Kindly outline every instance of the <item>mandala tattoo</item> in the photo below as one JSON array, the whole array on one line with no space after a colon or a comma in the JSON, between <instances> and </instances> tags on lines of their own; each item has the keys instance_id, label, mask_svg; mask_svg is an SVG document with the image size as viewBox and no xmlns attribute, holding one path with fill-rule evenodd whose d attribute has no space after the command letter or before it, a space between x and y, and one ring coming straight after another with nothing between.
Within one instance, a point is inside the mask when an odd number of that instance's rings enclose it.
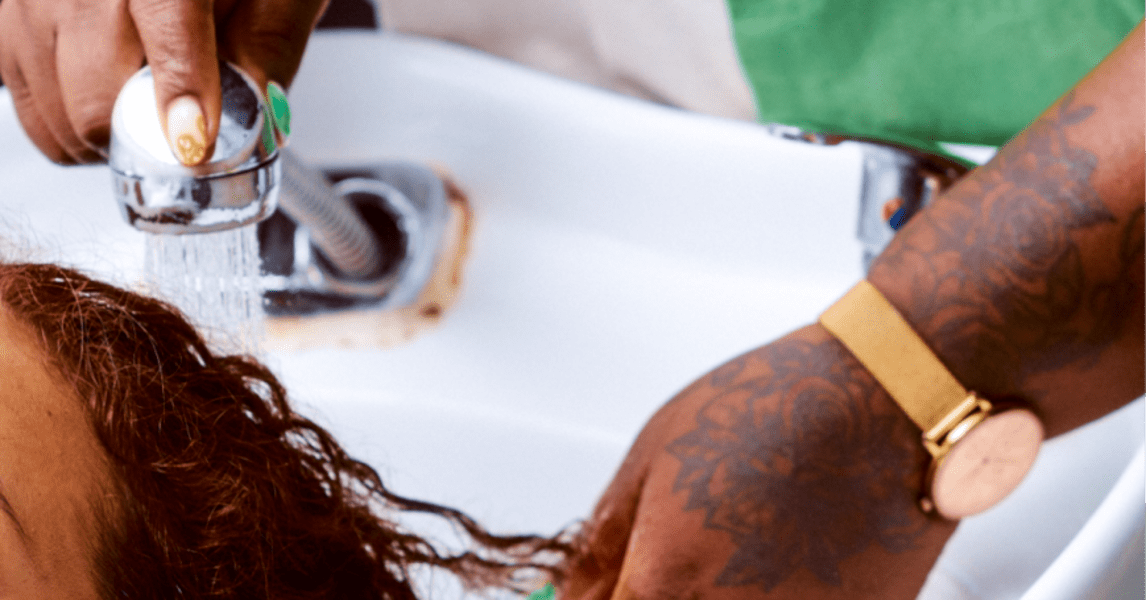
<instances>
[{"instance_id":1,"label":"mandala tattoo","mask_svg":"<svg viewBox=\"0 0 1146 600\"><path fill-rule=\"evenodd\" d=\"M807 569L826 584L841 585L840 562L876 544L892 552L908 551L926 526L905 484L905 474L912 473L918 460L914 450L889 444L897 427L902 427L902 416L873 414L868 403L879 387L854 359L823 365L825 341L820 344L789 338L753 353L752 360L764 360L771 373L744 381L733 381L743 369L744 357L711 374L708 382L719 392L697 413L697 428L669 443L666 450L682 463L672 490L689 492L685 511L704 510L705 527L730 534L736 549L715 582L719 586L759 585L767 592L800 569Z\"/></svg>"}]
</instances>

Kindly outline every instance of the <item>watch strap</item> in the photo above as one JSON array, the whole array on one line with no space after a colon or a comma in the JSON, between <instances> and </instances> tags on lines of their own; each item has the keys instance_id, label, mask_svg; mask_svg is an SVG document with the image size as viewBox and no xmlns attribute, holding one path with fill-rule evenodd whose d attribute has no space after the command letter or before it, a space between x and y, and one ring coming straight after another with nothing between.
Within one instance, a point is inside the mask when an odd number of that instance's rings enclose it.
<instances>
[{"instance_id":1,"label":"watch strap","mask_svg":"<svg viewBox=\"0 0 1146 600\"><path fill-rule=\"evenodd\" d=\"M862 280L820 316L820 323L849 350L919 427L925 432L930 432L970 408L960 406L972 402L973 398L883 295L866 280Z\"/></svg>"}]
</instances>

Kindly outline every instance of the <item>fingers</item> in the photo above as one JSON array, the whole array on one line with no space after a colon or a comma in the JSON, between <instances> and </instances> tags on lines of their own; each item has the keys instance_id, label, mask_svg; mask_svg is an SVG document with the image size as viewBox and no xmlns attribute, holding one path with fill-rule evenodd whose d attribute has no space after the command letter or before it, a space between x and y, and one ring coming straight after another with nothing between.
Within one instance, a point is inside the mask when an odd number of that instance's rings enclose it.
<instances>
[{"instance_id":1,"label":"fingers","mask_svg":"<svg viewBox=\"0 0 1146 600\"><path fill-rule=\"evenodd\" d=\"M53 35L40 35L42 30L52 31L52 24L46 15L29 15L22 13L24 6L20 1L0 2L0 72L10 89L19 119L34 144L52 161L61 164L72 164L98 161L103 157L82 141L67 119L65 107L57 80Z\"/></svg>"},{"instance_id":2,"label":"fingers","mask_svg":"<svg viewBox=\"0 0 1146 600\"><path fill-rule=\"evenodd\" d=\"M88 147L105 155L110 137L110 120L115 100L122 86L143 63L143 49L134 26L123 3L91 3L90 9L76 13L60 25L56 53L58 79L67 118L72 129Z\"/></svg>"},{"instance_id":3,"label":"fingers","mask_svg":"<svg viewBox=\"0 0 1146 600\"><path fill-rule=\"evenodd\" d=\"M9 85L20 121L35 145L54 162L69 164L100 161L109 141L111 112L117 93L146 56L155 80L157 109L172 152L186 165L199 164L211 156L218 129L221 104L215 22L224 22L226 57L248 72L264 91L269 80L288 86L299 65L308 38L328 0L130 0L65 4L11 0L0 3L0 75Z\"/></svg>"},{"instance_id":4,"label":"fingers","mask_svg":"<svg viewBox=\"0 0 1146 600\"><path fill-rule=\"evenodd\" d=\"M8 87L18 118L33 144L53 162L68 164L73 162L71 158L55 140L35 105L23 73L16 56L18 33L22 25L16 2L11 1L6 3L0 3L0 76Z\"/></svg>"},{"instance_id":5,"label":"fingers","mask_svg":"<svg viewBox=\"0 0 1146 600\"><path fill-rule=\"evenodd\" d=\"M213 4L208 0L128 0L128 9L137 29L155 81L157 108L161 117L161 124L174 154L187 166L201 163L211 155L218 128L221 109L221 97Z\"/></svg>"},{"instance_id":6,"label":"fingers","mask_svg":"<svg viewBox=\"0 0 1146 600\"><path fill-rule=\"evenodd\" d=\"M310 35L329 0L252 0L237 3L223 25L221 55L236 64L252 77L261 90L265 90L268 81L274 81L288 88L297 71Z\"/></svg>"},{"instance_id":7,"label":"fingers","mask_svg":"<svg viewBox=\"0 0 1146 600\"><path fill-rule=\"evenodd\" d=\"M32 142L50 161L63 165L72 165L77 163L76 158L72 157L57 141L41 116L21 71L17 66L13 65L0 70L0 74L10 91L19 121Z\"/></svg>"}]
</instances>

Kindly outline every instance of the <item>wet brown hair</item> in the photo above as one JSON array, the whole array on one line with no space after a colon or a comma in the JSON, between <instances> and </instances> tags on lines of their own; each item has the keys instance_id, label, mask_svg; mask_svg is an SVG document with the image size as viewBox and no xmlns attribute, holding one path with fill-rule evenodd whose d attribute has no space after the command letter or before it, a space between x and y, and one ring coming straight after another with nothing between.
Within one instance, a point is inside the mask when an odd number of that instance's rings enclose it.
<instances>
[{"instance_id":1,"label":"wet brown hair","mask_svg":"<svg viewBox=\"0 0 1146 600\"><path fill-rule=\"evenodd\" d=\"M97 281L76 271L49 264L0 264L0 303L34 331L55 368L83 400L96 435L111 460L115 480L108 501L95 501L97 535L92 547L97 589L104 600L239 599L414 599L410 568L423 564L452 571L471 587L501 586L524 592L538 572L559 585L561 574L553 565L573 554L572 535L565 531L553 537L492 535L458 510L392 495L371 467L348 456L328 432L291 409L284 389L270 371L251 357L215 355L179 311L162 302ZM465 531L474 543L470 551L448 553L398 526L393 518L402 511L434 514Z\"/></svg>"}]
</instances>

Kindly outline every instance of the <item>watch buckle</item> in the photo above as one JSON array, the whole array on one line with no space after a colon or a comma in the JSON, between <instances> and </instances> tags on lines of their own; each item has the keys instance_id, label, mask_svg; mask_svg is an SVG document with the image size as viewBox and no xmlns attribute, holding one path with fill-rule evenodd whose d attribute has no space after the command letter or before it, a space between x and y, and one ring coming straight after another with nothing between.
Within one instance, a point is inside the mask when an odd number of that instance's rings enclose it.
<instances>
[{"instance_id":1,"label":"watch buckle","mask_svg":"<svg viewBox=\"0 0 1146 600\"><path fill-rule=\"evenodd\" d=\"M968 392L968 396L933 426L922 434L922 443L933 457L937 458L944 454L949 444L947 438L950 433L974 414L985 416L992 408L992 403L973 392Z\"/></svg>"}]
</instances>

